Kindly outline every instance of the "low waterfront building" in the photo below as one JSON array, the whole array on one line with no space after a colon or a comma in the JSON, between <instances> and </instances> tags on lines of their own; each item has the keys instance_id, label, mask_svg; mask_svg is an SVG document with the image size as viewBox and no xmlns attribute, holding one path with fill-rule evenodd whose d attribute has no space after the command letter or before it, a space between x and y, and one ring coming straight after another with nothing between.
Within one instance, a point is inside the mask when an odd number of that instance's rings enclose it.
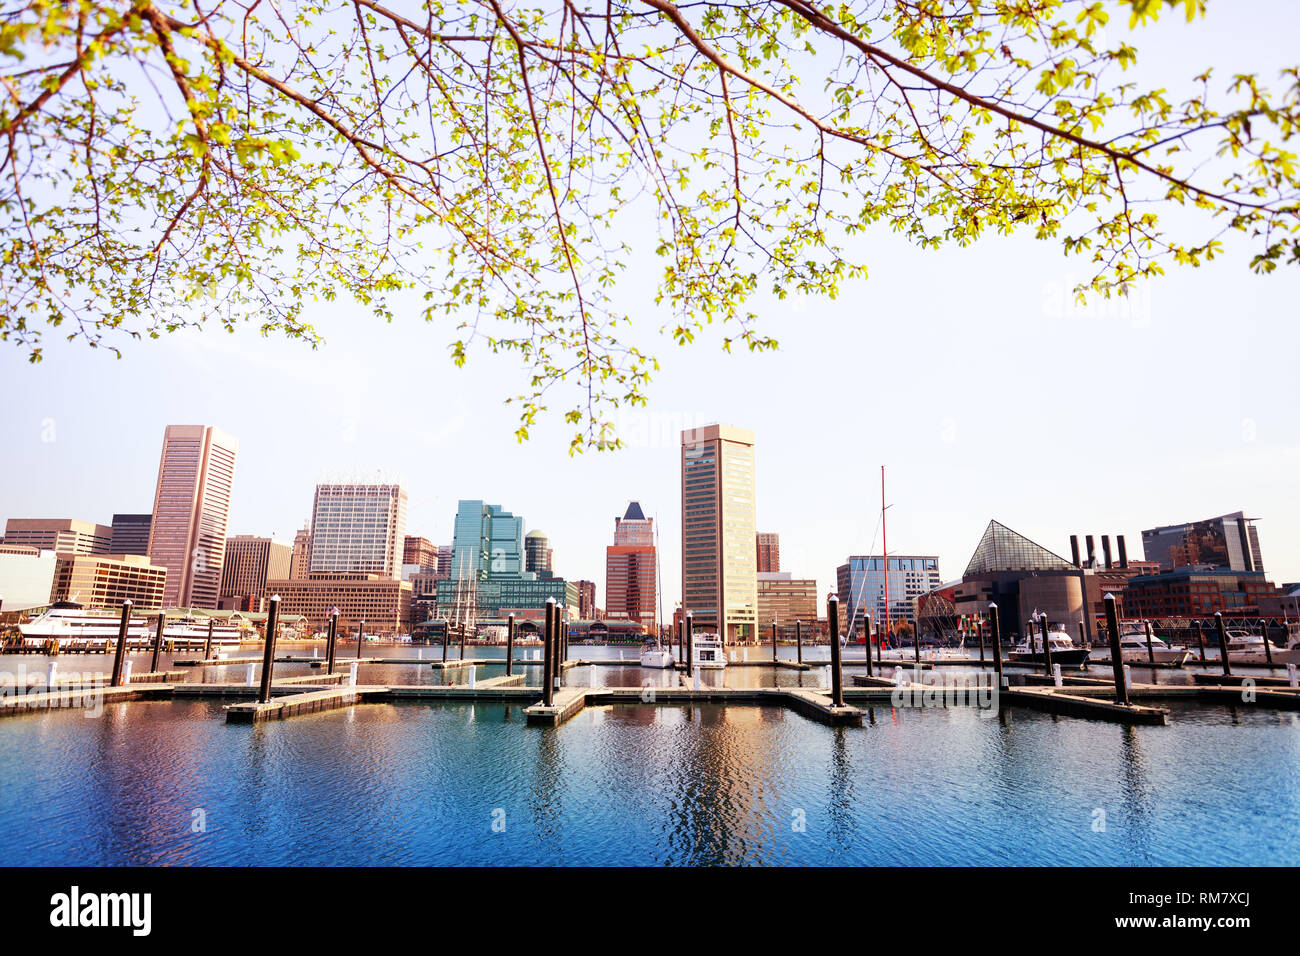
<instances>
[{"instance_id":1,"label":"low waterfront building","mask_svg":"<svg viewBox=\"0 0 1300 956\"><path fill-rule=\"evenodd\" d=\"M1125 610L1128 615L1145 618L1178 618L1201 619L1210 617L1218 611L1229 617L1260 617L1262 605L1277 591L1261 571L1237 571L1209 568L1179 568L1159 574L1135 577L1129 581L1125 597Z\"/></svg>"},{"instance_id":2,"label":"low waterfront building","mask_svg":"<svg viewBox=\"0 0 1300 956\"><path fill-rule=\"evenodd\" d=\"M148 556L131 554L117 555L103 555L63 554L58 557L48 601L74 601L88 608L119 608L124 600L129 600L139 609L164 607L167 568L152 563Z\"/></svg>"},{"instance_id":3,"label":"low waterfront building","mask_svg":"<svg viewBox=\"0 0 1300 956\"><path fill-rule=\"evenodd\" d=\"M355 573L338 574L310 572L305 579L267 580L268 596L279 594L281 613L301 614L312 628L320 629L326 626L332 609L338 608L341 627L354 627L364 619L367 633L406 633L410 630L412 587L410 583L377 574Z\"/></svg>"},{"instance_id":4,"label":"low waterfront building","mask_svg":"<svg viewBox=\"0 0 1300 956\"><path fill-rule=\"evenodd\" d=\"M757 573L758 603L758 641L770 638L770 626L775 623L780 634L793 634L795 622L800 620L806 627L818 617L817 580L804 578L796 579L791 572L767 572L761 571Z\"/></svg>"},{"instance_id":5,"label":"low waterfront building","mask_svg":"<svg viewBox=\"0 0 1300 956\"><path fill-rule=\"evenodd\" d=\"M5 545L24 545L61 554L109 554L114 533L112 527L82 520L61 518L47 519L14 518L7 521L3 541Z\"/></svg>"}]
</instances>

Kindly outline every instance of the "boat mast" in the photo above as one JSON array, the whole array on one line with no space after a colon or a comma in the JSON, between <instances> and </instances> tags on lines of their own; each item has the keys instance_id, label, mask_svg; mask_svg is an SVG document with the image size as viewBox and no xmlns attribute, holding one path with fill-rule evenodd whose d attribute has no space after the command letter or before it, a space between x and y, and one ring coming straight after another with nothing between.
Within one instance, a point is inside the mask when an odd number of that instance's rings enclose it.
<instances>
[{"instance_id":1,"label":"boat mast","mask_svg":"<svg viewBox=\"0 0 1300 956\"><path fill-rule=\"evenodd\" d=\"M881 465L881 515L882 549L884 580L885 626L885 636L890 635L890 618L887 539L886 525L885 482L885 467Z\"/></svg>"}]
</instances>

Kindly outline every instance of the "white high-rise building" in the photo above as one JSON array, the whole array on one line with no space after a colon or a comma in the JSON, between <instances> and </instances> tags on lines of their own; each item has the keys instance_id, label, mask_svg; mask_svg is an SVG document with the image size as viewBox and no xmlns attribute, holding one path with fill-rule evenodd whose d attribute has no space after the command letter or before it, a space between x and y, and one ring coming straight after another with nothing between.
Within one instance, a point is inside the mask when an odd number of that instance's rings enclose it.
<instances>
[{"instance_id":1,"label":"white high-rise building","mask_svg":"<svg viewBox=\"0 0 1300 956\"><path fill-rule=\"evenodd\" d=\"M310 573L366 573L394 579L400 578L406 527L407 494L399 484L321 484L316 487L310 538Z\"/></svg>"}]
</instances>

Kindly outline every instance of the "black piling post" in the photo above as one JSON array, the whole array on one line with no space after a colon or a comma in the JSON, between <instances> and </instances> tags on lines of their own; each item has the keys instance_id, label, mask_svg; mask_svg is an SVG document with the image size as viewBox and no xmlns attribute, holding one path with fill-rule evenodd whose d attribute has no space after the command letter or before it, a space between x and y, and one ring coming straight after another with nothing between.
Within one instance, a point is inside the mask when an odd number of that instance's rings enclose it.
<instances>
[{"instance_id":1,"label":"black piling post","mask_svg":"<svg viewBox=\"0 0 1300 956\"><path fill-rule=\"evenodd\" d=\"M773 661L775 664L778 659L777 636L777 624L774 620L772 624L772 639Z\"/></svg>"},{"instance_id":2,"label":"black piling post","mask_svg":"<svg viewBox=\"0 0 1300 956\"><path fill-rule=\"evenodd\" d=\"M1215 622L1221 658L1223 674L1225 676L1231 676L1231 672L1228 649L1228 644L1225 627L1223 620L1222 612L1215 612Z\"/></svg>"},{"instance_id":3,"label":"black piling post","mask_svg":"<svg viewBox=\"0 0 1300 956\"><path fill-rule=\"evenodd\" d=\"M113 666L111 684L116 687L122 685L124 657L127 640L132 603L129 599L123 601L119 631Z\"/></svg>"},{"instance_id":4,"label":"black piling post","mask_svg":"<svg viewBox=\"0 0 1300 956\"><path fill-rule=\"evenodd\" d=\"M1113 594L1107 593L1104 598L1105 611L1110 648L1110 653L1113 675L1116 691L1116 701L1123 705L1128 705L1129 701L1128 690L1125 679L1124 668L1120 643L1118 618L1115 598Z\"/></svg>"},{"instance_id":5,"label":"black piling post","mask_svg":"<svg viewBox=\"0 0 1300 956\"><path fill-rule=\"evenodd\" d=\"M1082 648L1089 648L1089 643L1086 636L1085 622L1081 620L1078 624L1079 635L1080 637L1080 642L1079 646Z\"/></svg>"},{"instance_id":6,"label":"black piling post","mask_svg":"<svg viewBox=\"0 0 1300 956\"><path fill-rule=\"evenodd\" d=\"M1204 637L1201 622L1198 620L1193 622L1193 627L1195 631L1199 652L1199 658L1202 663L1205 659L1205 652Z\"/></svg>"},{"instance_id":7,"label":"black piling post","mask_svg":"<svg viewBox=\"0 0 1300 956\"><path fill-rule=\"evenodd\" d=\"M1155 663L1153 644L1153 632L1150 620L1144 622L1145 638L1148 656L1148 661L1150 665Z\"/></svg>"},{"instance_id":8,"label":"black piling post","mask_svg":"<svg viewBox=\"0 0 1300 956\"><path fill-rule=\"evenodd\" d=\"M833 593L828 599L828 623L831 635L832 704L835 708L844 706L842 679L840 645L838 630L838 598Z\"/></svg>"},{"instance_id":9,"label":"black piling post","mask_svg":"<svg viewBox=\"0 0 1300 956\"><path fill-rule=\"evenodd\" d=\"M920 648L920 635L919 624L914 624L912 628L912 633L914 645L914 656L918 671L918 684L919 682Z\"/></svg>"},{"instance_id":10,"label":"black piling post","mask_svg":"<svg viewBox=\"0 0 1300 956\"><path fill-rule=\"evenodd\" d=\"M684 630L686 647L685 651L686 671L688 676L693 676L693 613L688 611L685 617L685 623Z\"/></svg>"},{"instance_id":11,"label":"black piling post","mask_svg":"<svg viewBox=\"0 0 1300 956\"><path fill-rule=\"evenodd\" d=\"M989 607L990 633L994 658L995 673L1000 691L1002 683L1001 637L998 614L998 609L996 603L990 602Z\"/></svg>"},{"instance_id":12,"label":"black piling post","mask_svg":"<svg viewBox=\"0 0 1300 956\"><path fill-rule=\"evenodd\" d=\"M214 633L215 619L209 618L208 630L204 648L203 657L205 661L210 659L212 642Z\"/></svg>"},{"instance_id":13,"label":"black piling post","mask_svg":"<svg viewBox=\"0 0 1300 956\"><path fill-rule=\"evenodd\" d=\"M1266 620L1261 618L1259 623L1261 635L1264 645L1266 661L1270 668L1273 664L1273 658Z\"/></svg>"},{"instance_id":14,"label":"black piling post","mask_svg":"<svg viewBox=\"0 0 1300 956\"><path fill-rule=\"evenodd\" d=\"M553 634L556 603L553 598L548 598L545 607L545 628L543 638L543 704L550 707L553 702L553 682L552 678L553 664Z\"/></svg>"},{"instance_id":15,"label":"black piling post","mask_svg":"<svg viewBox=\"0 0 1300 956\"><path fill-rule=\"evenodd\" d=\"M795 627L797 659L798 663L802 664L802 651L801 628L801 621L797 619Z\"/></svg>"},{"instance_id":16,"label":"black piling post","mask_svg":"<svg viewBox=\"0 0 1300 956\"><path fill-rule=\"evenodd\" d=\"M985 662L985 645L982 619L977 616L975 623L979 646L979 659L982 666Z\"/></svg>"},{"instance_id":17,"label":"black piling post","mask_svg":"<svg viewBox=\"0 0 1300 956\"><path fill-rule=\"evenodd\" d=\"M157 673L160 652L165 626L165 613L160 611L157 617L155 638L153 644L150 668L150 673Z\"/></svg>"},{"instance_id":18,"label":"black piling post","mask_svg":"<svg viewBox=\"0 0 1300 956\"><path fill-rule=\"evenodd\" d=\"M363 618L359 623L356 659L360 660L362 656L362 650L364 643L364 628L365 622Z\"/></svg>"},{"instance_id":19,"label":"black piling post","mask_svg":"<svg viewBox=\"0 0 1300 956\"><path fill-rule=\"evenodd\" d=\"M1050 677L1052 674L1052 664L1053 664L1048 633L1048 621L1047 616L1044 612L1039 618L1040 631L1044 645L1045 673Z\"/></svg>"},{"instance_id":20,"label":"black piling post","mask_svg":"<svg viewBox=\"0 0 1300 956\"><path fill-rule=\"evenodd\" d=\"M267 621L263 663L259 693L259 702L265 703L270 702L275 648L277 634L279 605L280 599L279 595L274 595L270 598Z\"/></svg>"},{"instance_id":21,"label":"black piling post","mask_svg":"<svg viewBox=\"0 0 1300 956\"><path fill-rule=\"evenodd\" d=\"M442 661L445 663L447 659L448 646L452 635L452 629L451 622L449 619L444 626L444 633L442 645Z\"/></svg>"},{"instance_id":22,"label":"black piling post","mask_svg":"<svg viewBox=\"0 0 1300 956\"><path fill-rule=\"evenodd\" d=\"M506 676L512 676L513 672L513 653L515 630L515 615L512 613L508 615L507 626L507 635Z\"/></svg>"},{"instance_id":23,"label":"black piling post","mask_svg":"<svg viewBox=\"0 0 1300 956\"><path fill-rule=\"evenodd\" d=\"M871 628L872 620L870 614L864 614L865 644L865 656L867 675L870 678L873 674L871 644Z\"/></svg>"},{"instance_id":24,"label":"black piling post","mask_svg":"<svg viewBox=\"0 0 1300 956\"><path fill-rule=\"evenodd\" d=\"M330 615L328 628L327 647L327 674L331 675L334 673L335 663L338 619L339 615L336 610Z\"/></svg>"}]
</instances>

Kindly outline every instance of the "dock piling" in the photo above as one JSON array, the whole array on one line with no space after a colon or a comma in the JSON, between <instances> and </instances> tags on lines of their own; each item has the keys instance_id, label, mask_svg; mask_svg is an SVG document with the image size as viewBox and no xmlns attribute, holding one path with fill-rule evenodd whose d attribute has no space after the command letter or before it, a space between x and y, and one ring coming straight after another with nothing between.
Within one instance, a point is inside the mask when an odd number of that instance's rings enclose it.
<instances>
[{"instance_id":1,"label":"dock piling","mask_svg":"<svg viewBox=\"0 0 1300 956\"><path fill-rule=\"evenodd\" d=\"M515 628L515 615L512 613L508 615L507 626L507 644L506 667L505 672L506 676L512 676L513 672L513 652Z\"/></svg>"},{"instance_id":2,"label":"dock piling","mask_svg":"<svg viewBox=\"0 0 1300 956\"><path fill-rule=\"evenodd\" d=\"M997 604L991 601L988 606L995 673L999 691L1001 690L1003 679L1003 673L1001 651L1001 638Z\"/></svg>"},{"instance_id":3,"label":"dock piling","mask_svg":"<svg viewBox=\"0 0 1300 956\"><path fill-rule=\"evenodd\" d=\"M864 613L864 644L866 668L868 678L873 676L871 641L871 615L868 613Z\"/></svg>"},{"instance_id":4,"label":"dock piling","mask_svg":"<svg viewBox=\"0 0 1300 956\"><path fill-rule=\"evenodd\" d=\"M548 597L545 606L545 628L543 638L543 706L550 707L553 703L553 689L552 672L554 664L553 659L553 632L556 603L553 597Z\"/></svg>"},{"instance_id":5,"label":"dock piling","mask_svg":"<svg viewBox=\"0 0 1300 956\"><path fill-rule=\"evenodd\" d=\"M1265 619L1261 618L1259 622L1261 635L1264 645L1266 661L1271 668L1273 664L1273 659L1270 639L1269 638L1267 624Z\"/></svg>"},{"instance_id":6,"label":"dock piling","mask_svg":"<svg viewBox=\"0 0 1300 956\"><path fill-rule=\"evenodd\" d=\"M983 629L983 620L977 615L975 621L975 625L979 647L979 659L982 666L985 662L985 645Z\"/></svg>"},{"instance_id":7,"label":"dock piling","mask_svg":"<svg viewBox=\"0 0 1300 956\"><path fill-rule=\"evenodd\" d=\"M122 602L122 607L118 638L116 646L112 674L112 687L122 686L123 666L132 603L129 599Z\"/></svg>"},{"instance_id":8,"label":"dock piling","mask_svg":"<svg viewBox=\"0 0 1300 956\"><path fill-rule=\"evenodd\" d=\"M165 626L165 613L160 611L157 617L156 631L152 649L150 672L155 673L158 671L159 657Z\"/></svg>"},{"instance_id":9,"label":"dock piling","mask_svg":"<svg viewBox=\"0 0 1300 956\"><path fill-rule=\"evenodd\" d=\"M215 619L210 617L209 619L207 635L202 659L206 661L211 659L211 647L214 633Z\"/></svg>"},{"instance_id":10,"label":"dock piling","mask_svg":"<svg viewBox=\"0 0 1300 956\"><path fill-rule=\"evenodd\" d=\"M1221 658L1223 675L1226 676L1231 676L1231 670L1228 651L1228 645L1223 617L1221 612L1216 611L1214 616Z\"/></svg>"},{"instance_id":11,"label":"dock piling","mask_svg":"<svg viewBox=\"0 0 1300 956\"><path fill-rule=\"evenodd\" d=\"M336 652L337 629L339 614L337 608L333 609L329 619L327 643L327 674L331 675L334 673Z\"/></svg>"},{"instance_id":12,"label":"dock piling","mask_svg":"<svg viewBox=\"0 0 1300 956\"><path fill-rule=\"evenodd\" d=\"M1049 677L1052 672L1053 663L1050 645L1047 614L1045 612L1038 616L1039 626L1044 646L1045 672Z\"/></svg>"},{"instance_id":13,"label":"dock piling","mask_svg":"<svg viewBox=\"0 0 1300 956\"><path fill-rule=\"evenodd\" d=\"M258 699L259 703L269 703L271 696L271 688L273 673L275 647L277 635L279 605L280 599L279 595L273 595L270 599L266 628L263 665Z\"/></svg>"},{"instance_id":14,"label":"dock piling","mask_svg":"<svg viewBox=\"0 0 1300 956\"><path fill-rule=\"evenodd\" d=\"M359 661L362 655L362 650L364 643L364 628L365 622L363 618L359 623L358 630L358 637L356 657Z\"/></svg>"},{"instance_id":15,"label":"dock piling","mask_svg":"<svg viewBox=\"0 0 1300 956\"><path fill-rule=\"evenodd\" d=\"M777 624L775 620L771 624L772 632L772 644L773 662L775 663L778 659L777 632Z\"/></svg>"},{"instance_id":16,"label":"dock piling","mask_svg":"<svg viewBox=\"0 0 1300 956\"><path fill-rule=\"evenodd\" d=\"M1126 669L1123 663L1120 643L1116 599L1112 593L1107 593L1104 599L1113 675L1115 684L1117 703L1128 705L1129 700Z\"/></svg>"},{"instance_id":17,"label":"dock piling","mask_svg":"<svg viewBox=\"0 0 1300 956\"><path fill-rule=\"evenodd\" d=\"M693 672L693 616L692 612L688 611L685 616L684 632L685 636L686 648L685 655L687 676L690 676Z\"/></svg>"},{"instance_id":18,"label":"dock piling","mask_svg":"<svg viewBox=\"0 0 1300 956\"><path fill-rule=\"evenodd\" d=\"M1193 622L1193 627L1195 631L1199 653L1199 658L1202 663L1205 659L1205 650L1203 630L1200 621L1198 620Z\"/></svg>"},{"instance_id":19,"label":"dock piling","mask_svg":"<svg viewBox=\"0 0 1300 956\"><path fill-rule=\"evenodd\" d=\"M839 605L838 598L835 594L831 594L828 599L827 610L831 644L832 707L844 707L842 677L842 667L838 626L838 619Z\"/></svg>"}]
</instances>

